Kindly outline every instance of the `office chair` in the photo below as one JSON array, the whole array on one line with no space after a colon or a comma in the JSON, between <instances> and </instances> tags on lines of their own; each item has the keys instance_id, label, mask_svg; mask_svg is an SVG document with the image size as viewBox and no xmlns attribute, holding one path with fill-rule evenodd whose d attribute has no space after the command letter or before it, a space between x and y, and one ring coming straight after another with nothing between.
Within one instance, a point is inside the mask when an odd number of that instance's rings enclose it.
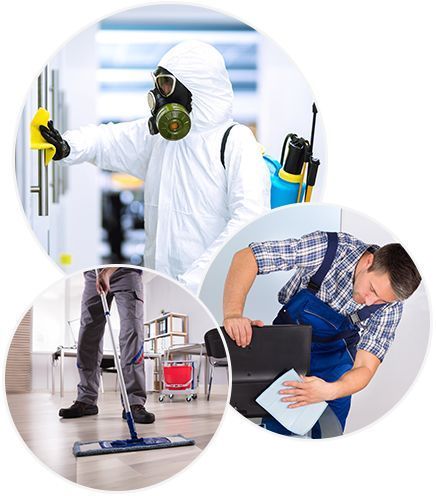
<instances>
[{"instance_id":1,"label":"office chair","mask_svg":"<svg viewBox=\"0 0 436 496\"><path fill-rule=\"evenodd\" d=\"M221 338L219 334L216 329L212 329L206 333L204 337L207 356L207 359L209 363L209 369L208 386L207 399L209 402L211 390L214 372L215 367L219 367L226 368L227 376L228 379L228 364L226 352Z\"/></svg>"}]
</instances>

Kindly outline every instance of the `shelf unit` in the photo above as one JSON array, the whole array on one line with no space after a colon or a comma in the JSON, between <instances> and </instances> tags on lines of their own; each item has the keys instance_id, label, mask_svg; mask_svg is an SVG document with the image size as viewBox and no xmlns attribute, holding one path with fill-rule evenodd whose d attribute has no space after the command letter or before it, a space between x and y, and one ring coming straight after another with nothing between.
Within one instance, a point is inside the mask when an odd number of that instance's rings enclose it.
<instances>
[{"instance_id":1,"label":"shelf unit","mask_svg":"<svg viewBox=\"0 0 436 496\"><path fill-rule=\"evenodd\" d=\"M144 349L145 356L153 357L162 356L169 347L173 345L188 343L189 329L189 319L187 315L173 312L168 312L144 323L145 330ZM153 382L155 390L160 390L160 381L159 360L156 359L153 370Z\"/></svg>"}]
</instances>

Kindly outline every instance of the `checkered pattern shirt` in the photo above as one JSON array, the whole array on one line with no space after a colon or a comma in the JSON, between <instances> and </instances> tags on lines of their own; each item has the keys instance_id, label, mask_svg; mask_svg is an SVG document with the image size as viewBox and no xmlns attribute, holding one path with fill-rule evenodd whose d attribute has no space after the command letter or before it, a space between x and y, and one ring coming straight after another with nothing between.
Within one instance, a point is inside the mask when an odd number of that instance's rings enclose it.
<instances>
[{"instance_id":1,"label":"checkered pattern shirt","mask_svg":"<svg viewBox=\"0 0 436 496\"><path fill-rule=\"evenodd\" d=\"M275 241L256 242L249 245L256 259L258 267L258 274L266 274L276 271L294 271L290 279L280 291L278 295L279 302L284 305L301 289L307 288L310 279L316 272L322 263L327 247L327 233L318 231L304 236L299 239L290 239ZM348 234L340 232L338 236L338 247L336 256L317 294L318 298L343 315L351 314L365 306L357 303L353 300L353 282L355 268L361 256L372 246L377 250L377 245L368 245ZM395 336L395 330L401 318L403 305L400 301L384 305L368 318L358 324L360 337L357 348L371 353L382 361Z\"/></svg>"}]
</instances>

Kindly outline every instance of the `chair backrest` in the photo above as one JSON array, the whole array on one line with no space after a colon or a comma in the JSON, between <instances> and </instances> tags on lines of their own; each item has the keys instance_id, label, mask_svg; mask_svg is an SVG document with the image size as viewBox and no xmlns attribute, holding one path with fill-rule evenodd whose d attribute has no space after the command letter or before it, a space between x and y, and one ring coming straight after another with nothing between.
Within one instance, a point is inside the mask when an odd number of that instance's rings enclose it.
<instances>
[{"instance_id":1,"label":"chair backrest","mask_svg":"<svg viewBox=\"0 0 436 496\"><path fill-rule=\"evenodd\" d=\"M212 329L205 333L204 337L207 355L210 357L216 358L218 359L227 357L226 353L221 336L217 329Z\"/></svg>"}]
</instances>

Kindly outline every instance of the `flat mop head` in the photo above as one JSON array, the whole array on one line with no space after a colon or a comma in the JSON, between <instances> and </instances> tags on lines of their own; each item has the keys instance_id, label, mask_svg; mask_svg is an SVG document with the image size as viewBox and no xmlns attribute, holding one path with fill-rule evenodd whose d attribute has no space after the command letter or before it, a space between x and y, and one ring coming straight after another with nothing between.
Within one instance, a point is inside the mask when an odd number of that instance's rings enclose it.
<instances>
[{"instance_id":1,"label":"flat mop head","mask_svg":"<svg viewBox=\"0 0 436 496\"><path fill-rule=\"evenodd\" d=\"M129 452L155 449L159 449L175 447L194 445L195 441L178 434L165 437L152 437L122 440L93 441L89 442L74 442L73 451L74 456L79 457L105 454Z\"/></svg>"}]
</instances>

